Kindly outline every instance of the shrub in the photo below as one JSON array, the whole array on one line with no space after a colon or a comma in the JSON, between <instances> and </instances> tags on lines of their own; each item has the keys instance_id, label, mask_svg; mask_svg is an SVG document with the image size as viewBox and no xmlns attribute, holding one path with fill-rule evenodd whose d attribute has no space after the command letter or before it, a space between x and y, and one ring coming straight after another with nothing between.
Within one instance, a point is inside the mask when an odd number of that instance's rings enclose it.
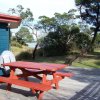
<instances>
[{"instance_id":1,"label":"shrub","mask_svg":"<svg viewBox=\"0 0 100 100\"><path fill-rule=\"evenodd\" d=\"M22 48L22 45L20 44L16 41L11 41L11 46L15 46L21 48Z\"/></svg>"},{"instance_id":2,"label":"shrub","mask_svg":"<svg viewBox=\"0 0 100 100\"><path fill-rule=\"evenodd\" d=\"M27 51L24 51L20 53L16 56L17 61L18 60L27 60L32 59L32 54L31 53Z\"/></svg>"}]
</instances>

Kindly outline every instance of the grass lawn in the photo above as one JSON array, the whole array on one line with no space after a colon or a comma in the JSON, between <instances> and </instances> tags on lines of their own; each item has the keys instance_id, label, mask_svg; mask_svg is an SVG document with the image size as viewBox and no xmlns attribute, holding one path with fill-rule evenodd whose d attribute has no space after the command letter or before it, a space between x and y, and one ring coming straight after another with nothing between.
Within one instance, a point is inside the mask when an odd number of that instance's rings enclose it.
<instances>
[{"instance_id":1,"label":"grass lawn","mask_svg":"<svg viewBox=\"0 0 100 100\"><path fill-rule=\"evenodd\" d=\"M100 68L100 60L96 59L83 59L81 62L77 61L73 62L72 66L73 64L73 66L82 67L89 67L96 68Z\"/></svg>"},{"instance_id":2,"label":"grass lawn","mask_svg":"<svg viewBox=\"0 0 100 100\"><path fill-rule=\"evenodd\" d=\"M76 60L75 63L74 61L72 65L75 66L86 67L99 68L100 68L100 49L95 49L93 54L85 55L87 56L83 57L83 58L79 63L79 60Z\"/></svg>"},{"instance_id":3,"label":"grass lawn","mask_svg":"<svg viewBox=\"0 0 100 100\"><path fill-rule=\"evenodd\" d=\"M61 64L65 63L65 57L67 56L57 56L55 57L36 57L35 61L38 62L42 62L55 63L61 63Z\"/></svg>"},{"instance_id":4,"label":"grass lawn","mask_svg":"<svg viewBox=\"0 0 100 100\"><path fill-rule=\"evenodd\" d=\"M22 46L21 48L14 46L12 46L11 49L12 52L16 55L20 53L20 52L27 51L29 48L26 46Z\"/></svg>"},{"instance_id":5,"label":"grass lawn","mask_svg":"<svg viewBox=\"0 0 100 100\"><path fill-rule=\"evenodd\" d=\"M96 68L100 68L100 60L97 58L82 58L80 62L78 59L73 62L72 65L72 66L79 67L87 67ZM37 57L35 61L38 62L43 62L56 63L65 63L65 56L62 56L58 57Z\"/></svg>"},{"instance_id":6,"label":"grass lawn","mask_svg":"<svg viewBox=\"0 0 100 100\"><path fill-rule=\"evenodd\" d=\"M73 62L72 65L72 66L79 67L87 67L96 68L100 68L100 49L96 49L94 53L92 54L88 54L81 58L81 60L78 59ZM41 62L56 63L65 63L65 60L66 56L62 56L50 57L44 57L36 56L35 62ZM29 48L25 47L22 48L12 47L12 50L16 56L17 54L22 52L23 51L28 51ZM21 60L33 61L33 60L29 58L30 59L23 59Z\"/></svg>"},{"instance_id":7,"label":"grass lawn","mask_svg":"<svg viewBox=\"0 0 100 100\"><path fill-rule=\"evenodd\" d=\"M93 54L89 54L85 55L82 59L81 57L81 62L79 59L75 60L72 64L72 66L79 67L87 67L96 68L100 68L100 49L96 49ZM56 57L37 57L35 61L39 62L43 62L56 63L65 63L65 60L66 56L58 56Z\"/></svg>"}]
</instances>

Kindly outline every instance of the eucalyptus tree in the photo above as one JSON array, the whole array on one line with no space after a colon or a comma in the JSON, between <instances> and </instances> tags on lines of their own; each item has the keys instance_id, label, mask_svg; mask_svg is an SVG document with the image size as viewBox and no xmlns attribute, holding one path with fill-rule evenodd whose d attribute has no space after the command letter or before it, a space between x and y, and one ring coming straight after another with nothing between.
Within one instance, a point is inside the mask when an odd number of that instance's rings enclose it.
<instances>
[{"instance_id":1,"label":"eucalyptus tree","mask_svg":"<svg viewBox=\"0 0 100 100\"><path fill-rule=\"evenodd\" d=\"M33 36L32 35L26 27L21 27L19 31L15 34L16 36L17 43L18 42L22 44L24 43L25 44L28 42L32 42L33 40Z\"/></svg>"},{"instance_id":2,"label":"eucalyptus tree","mask_svg":"<svg viewBox=\"0 0 100 100\"><path fill-rule=\"evenodd\" d=\"M33 51L32 55L33 59L35 59L35 55L38 44L38 40L37 31L34 30L37 30L36 26L35 28L33 22L34 20L32 11L28 8L25 9L22 5L18 5L14 8L9 8L8 12L12 14L16 14L20 16L22 20L21 22L21 26L27 27L27 28L31 30L32 35L34 35L37 41L37 43Z\"/></svg>"},{"instance_id":3,"label":"eucalyptus tree","mask_svg":"<svg viewBox=\"0 0 100 100\"><path fill-rule=\"evenodd\" d=\"M75 9L71 9L71 11L70 9L68 13L64 12L63 14L58 13L54 13L54 17L50 17L52 18L45 16L40 16L39 18L38 27L44 31L45 33L52 32L50 31L55 32L60 25L74 25L76 23L75 20L76 17L74 13L77 11Z\"/></svg>"},{"instance_id":4,"label":"eucalyptus tree","mask_svg":"<svg viewBox=\"0 0 100 100\"><path fill-rule=\"evenodd\" d=\"M21 23L23 25L27 23L28 22L30 22L34 20L33 15L33 14L29 8L27 8L25 9L22 5L18 5L14 8L9 8L8 12L11 14L14 14L20 16L22 20Z\"/></svg>"},{"instance_id":5,"label":"eucalyptus tree","mask_svg":"<svg viewBox=\"0 0 100 100\"><path fill-rule=\"evenodd\" d=\"M95 41L97 35L100 30L100 1L98 0L75 0L76 4L78 7L80 12L81 18L93 27L94 28L92 28L94 32L90 47L91 48L93 48L93 45Z\"/></svg>"},{"instance_id":6,"label":"eucalyptus tree","mask_svg":"<svg viewBox=\"0 0 100 100\"><path fill-rule=\"evenodd\" d=\"M100 48L100 33L99 33L96 38L95 45L96 48Z\"/></svg>"},{"instance_id":7,"label":"eucalyptus tree","mask_svg":"<svg viewBox=\"0 0 100 100\"><path fill-rule=\"evenodd\" d=\"M61 52L62 55L63 53L64 55L67 50L68 52L71 47L71 45L76 35L77 34L78 34L80 30L79 31L79 27L76 25L75 18L75 14L73 13L77 10L71 10L67 13L62 13L64 14L56 13L55 12L54 17L50 17L52 18L45 16L41 16L40 18L39 25L42 30L47 33L47 35L44 39L44 40L42 44L42 48L43 46L45 50L48 54L50 52L51 55L55 55L59 54L59 56ZM58 50L59 52L57 52Z\"/></svg>"}]
</instances>

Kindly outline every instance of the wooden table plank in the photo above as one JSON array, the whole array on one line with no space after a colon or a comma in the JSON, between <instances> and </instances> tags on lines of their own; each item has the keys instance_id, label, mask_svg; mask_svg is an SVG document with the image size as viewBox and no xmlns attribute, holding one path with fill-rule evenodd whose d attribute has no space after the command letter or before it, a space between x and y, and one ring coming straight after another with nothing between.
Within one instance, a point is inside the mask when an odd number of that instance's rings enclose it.
<instances>
[{"instance_id":1,"label":"wooden table plank","mask_svg":"<svg viewBox=\"0 0 100 100\"><path fill-rule=\"evenodd\" d=\"M69 65L63 64L57 64L47 63L43 63L29 62L21 61L18 61L14 62L2 64L4 66L14 67L18 68L22 68L35 69L45 70L52 71L56 71L64 68L68 66Z\"/></svg>"}]
</instances>

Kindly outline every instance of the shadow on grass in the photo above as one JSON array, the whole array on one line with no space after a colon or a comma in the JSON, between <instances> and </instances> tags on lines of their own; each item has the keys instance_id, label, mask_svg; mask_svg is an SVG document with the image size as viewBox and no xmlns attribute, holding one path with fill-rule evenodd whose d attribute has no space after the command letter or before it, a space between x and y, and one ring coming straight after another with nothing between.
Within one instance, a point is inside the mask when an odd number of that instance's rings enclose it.
<instances>
[{"instance_id":1,"label":"shadow on grass","mask_svg":"<svg viewBox=\"0 0 100 100\"><path fill-rule=\"evenodd\" d=\"M100 66L100 61L94 63L99 66Z\"/></svg>"},{"instance_id":2,"label":"shadow on grass","mask_svg":"<svg viewBox=\"0 0 100 100\"><path fill-rule=\"evenodd\" d=\"M35 57L37 58L33 61L39 62L43 62L54 63L65 63L65 56L57 56L55 57Z\"/></svg>"},{"instance_id":3,"label":"shadow on grass","mask_svg":"<svg viewBox=\"0 0 100 100\"><path fill-rule=\"evenodd\" d=\"M96 55L100 55L100 52L95 51L92 53L90 54Z\"/></svg>"},{"instance_id":4,"label":"shadow on grass","mask_svg":"<svg viewBox=\"0 0 100 100\"><path fill-rule=\"evenodd\" d=\"M100 58L100 52L95 51L92 53L89 54L97 58Z\"/></svg>"}]
</instances>

